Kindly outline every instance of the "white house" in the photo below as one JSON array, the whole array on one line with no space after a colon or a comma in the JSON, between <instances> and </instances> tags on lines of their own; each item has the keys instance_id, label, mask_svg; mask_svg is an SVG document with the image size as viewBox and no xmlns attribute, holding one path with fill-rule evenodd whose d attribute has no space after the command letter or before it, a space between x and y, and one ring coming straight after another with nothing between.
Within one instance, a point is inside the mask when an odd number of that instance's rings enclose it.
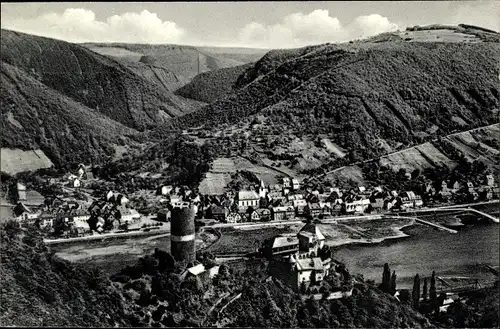
<instances>
[{"instance_id":1,"label":"white house","mask_svg":"<svg viewBox=\"0 0 500 329\"><path fill-rule=\"evenodd\" d=\"M254 191L239 191L238 194L238 207L242 209L249 207L258 208L260 199L259 195Z\"/></svg>"},{"instance_id":2,"label":"white house","mask_svg":"<svg viewBox=\"0 0 500 329\"><path fill-rule=\"evenodd\" d=\"M298 179L294 178L293 180L292 178L292 189L295 191L300 189L300 181L299 183Z\"/></svg>"}]
</instances>

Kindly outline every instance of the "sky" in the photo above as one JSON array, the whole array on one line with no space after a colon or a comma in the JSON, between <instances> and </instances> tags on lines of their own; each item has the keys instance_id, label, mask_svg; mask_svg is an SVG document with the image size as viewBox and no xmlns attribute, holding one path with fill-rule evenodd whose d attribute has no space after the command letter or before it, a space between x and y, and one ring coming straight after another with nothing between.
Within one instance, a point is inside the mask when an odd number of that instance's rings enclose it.
<instances>
[{"instance_id":1,"label":"sky","mask_svg":"<svg viewBox=\"0 0 500 329\"><path fill-rule=\"evenodd\" d=\"M440 23L445 24L467 23L500 31L500 1L408 1L368 2L362 1L338 2L334 1L250 2L211 2L131 3L104 2L94 3L85 2L57 3L1 3L1 27L12 30L74 42L112 42L166 44L181 44L205 46L252 47L267 48L290 48L329 42L338 42L367 37L381 33L404 29L409 26Z\"/></svg>"}]
</instances>

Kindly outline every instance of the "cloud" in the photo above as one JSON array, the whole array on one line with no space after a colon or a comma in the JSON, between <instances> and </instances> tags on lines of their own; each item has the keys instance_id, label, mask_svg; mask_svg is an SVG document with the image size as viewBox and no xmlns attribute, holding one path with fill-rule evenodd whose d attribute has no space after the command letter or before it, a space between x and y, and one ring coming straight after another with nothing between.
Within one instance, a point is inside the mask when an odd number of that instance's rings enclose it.
<instances>
[{"instance_id":1,"label":"cloud","mask_svg":"<svg viewBox=\"0 0 500 329\"><path fill-rule=\"evenodd\" d=\"M278 48L295 47L321 43L347 41L356 38L366 37L378 34L383 32L394 31L398 29L397 24L390 22L387 17L376 14L364 16L359 16L346 26L343 26L337 17L330 16L329 11L319 9L313 11L308 14L296 13L287 16L283 18L282 22L273 25L265 26L259 23L255 22L250 23L243 27L239 34L239 41L245 44L262 47Z\"/></svg>"},{"instance_id":2,"label":"cloud","mask_svg":"<svg viewBox=\"0 0 500 329\"><path fill-rule=\"evenodd\" d=\"M181 41L187 32L178 26L175 22L163 21L154 13L144 10L138 13L129 12L119 15L110 16L104 21L96 20L96 14L90 10L78 8L68 8L62 14L54 13L48 13L32 19L2 19L2 27L16 30L22 32L75 42L115 42L146 43L175 43Z\"/></svg>"},{"instance_id":3,"label":"cloud","mask_svg":"<svg viewBox=\"0 0 500 329\"><path fill-rule=\"evenodd\" d=\"M446 23L451 24L461 24L459 23L475 25L494 30L500 33L500 3L497 1L476 1L472 2L466 1L468 2L461 2L458 7L451 11L451 15L446 19Z\"/></svg>"}]
</instances>

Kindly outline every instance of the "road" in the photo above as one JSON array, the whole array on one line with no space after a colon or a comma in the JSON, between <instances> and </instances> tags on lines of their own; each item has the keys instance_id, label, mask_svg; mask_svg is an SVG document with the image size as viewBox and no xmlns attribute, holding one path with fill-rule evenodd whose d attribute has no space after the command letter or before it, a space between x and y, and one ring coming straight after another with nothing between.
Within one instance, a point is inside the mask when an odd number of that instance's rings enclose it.
<instances>
[{"instance_id":1,"label":"road","mask_svg":"<svg viewBox=\"0 0 500 329\"><path fill-rule=\"evenodd\" d=\"M170 235L170 223L166 223L162 229L148 232L139 231L124 233L107 233L96 235L72 238L58 239L43 239L47 244L51 244L78 241L95 240L109 238L126 236L130 237L148 235L152 235L147 239L154 239ZM254 223L218 223L202 226L206 228L257 228L287 225L292 225L305 223L306 218L295 218L295 219L283 221L260 222ZM319 223L335 223L341 221L345 221L354 219L359 220L373 220L381 218L384 216L391 216L397 218L406 219L410 217L399 216L396 213L386 212L385 213L381 213L365 215L358 215L338 216L321 219ZM438 210L454 210L454 208L461 208L486 204L492 204L500 202L497 200L492 201L449 206L442 206L431 208L425 208L412 210L407 212L412 213L429 212L435 209ZM213 219L204 219L208 221L216 221Z\"/></svg>"}]
</instances>

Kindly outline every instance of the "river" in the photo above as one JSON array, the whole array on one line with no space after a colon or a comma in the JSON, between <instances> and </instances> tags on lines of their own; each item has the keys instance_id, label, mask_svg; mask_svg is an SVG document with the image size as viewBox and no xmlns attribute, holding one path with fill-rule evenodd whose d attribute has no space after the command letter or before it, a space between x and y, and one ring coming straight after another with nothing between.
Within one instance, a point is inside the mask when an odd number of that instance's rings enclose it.
<instances>
[{"instance_id":1,"label":"river","mask_svg":"<svg viewBox=\"0 0 500 329\"><path fill-rule=\"evenodd\" d=\"M335 248L334 255L335 259L344 262L352 273L361 273L365 279L372 279L379 283L381 281L384 263L388 263L391 269L396 271L398 288L411 288L415 274L422 276L430 276L433 270L440 276L467 276L482 279L490 280L494 278L492 274L483 268L476 267L477 263L486 263L493 266L499 266L499 224L486 224L482 225L472 225L461 228L457 234L452 234L421 225L412 226L403 230L409 237L393 240L388 240L375 245L346 245Z\"/></svg>"}]
</instances>

